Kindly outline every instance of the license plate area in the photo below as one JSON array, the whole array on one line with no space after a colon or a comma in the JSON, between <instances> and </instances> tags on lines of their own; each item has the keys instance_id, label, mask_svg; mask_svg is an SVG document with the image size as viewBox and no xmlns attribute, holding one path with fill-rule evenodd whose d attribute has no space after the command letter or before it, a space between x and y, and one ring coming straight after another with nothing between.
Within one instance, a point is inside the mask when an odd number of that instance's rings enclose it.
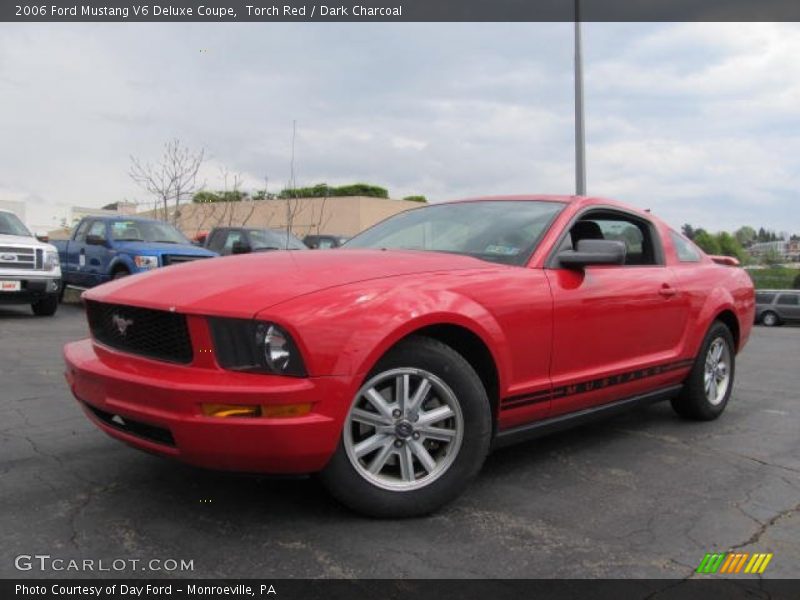
<instances>
[{"instance_id":1,"label":"license plate area","mask_svg":"<svg viewBox=\"0 0 800 600\"><path fill-rule=\"evenodd\" d=\"M5 280L0 280L0 292L17 292L21 291L21 281Z\"/></svg>"}]
</instances>

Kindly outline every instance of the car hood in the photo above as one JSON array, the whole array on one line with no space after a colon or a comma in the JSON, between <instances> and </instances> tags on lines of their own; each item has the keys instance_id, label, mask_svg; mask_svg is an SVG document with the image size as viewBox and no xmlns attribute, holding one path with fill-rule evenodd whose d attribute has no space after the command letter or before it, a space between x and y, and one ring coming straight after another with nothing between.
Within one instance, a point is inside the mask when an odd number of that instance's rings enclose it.
<instances>
[{"instance_id":1,"label":"car hood","mask_svg":"<svg viewBox=\"0 0 800 600\"><path fill-rule=\"evenodd\" d=\"M133 305L196 314L244 317L252 317L261 310L296 297L324 289L367 280L407 275L458 270L496 268L500 267L468 256L433 252L353 249L298 252L289 251L247 254L194 262L165 268L124 278L97 287L83 294L86 299L112 303Z\"/></svg>"},{"instance_id":2,"label":"car hood","mask_svg":"<svg viewBox=\"0 0 800 600\"><path fill-rule=\"evenodd\" d=\"M188 244L179 244L148 242L127 241L119 241L114 243L117 250L132 254L150 255L159 254L174 254L194 256L215 256L217 254L203 248Z\"/></svg>"},{"instance_id":3,"label":"car hood","mask_svg":"<svg viewBox=\"0 0 800 600\"><path fill-rule=\"evenodd\" d=\"M40 241L35 237L0 234L0 245L8 245L17 246L34 247L52 249L56 249L51 244L45 243Z\"/></svg>"}]
</instances>

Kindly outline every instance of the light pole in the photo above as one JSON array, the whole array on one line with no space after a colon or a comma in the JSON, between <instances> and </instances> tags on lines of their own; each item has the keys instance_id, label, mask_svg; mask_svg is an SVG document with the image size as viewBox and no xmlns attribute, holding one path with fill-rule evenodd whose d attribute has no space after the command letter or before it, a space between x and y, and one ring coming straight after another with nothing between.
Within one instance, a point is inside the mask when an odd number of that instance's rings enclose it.
<instances>
[{"instance_id":1,"label":"light pole","mask_svg":"<svg viewBox=\"0 0 800 600\"><path fill-rule=\"evenodd\" d=\"M575 95L575 161L576 195L586 195L585 148L583 81L581 43L580 14L579 10L580 0L575 0L574 47L574 73Z\"/></svg>"}]
</instances>

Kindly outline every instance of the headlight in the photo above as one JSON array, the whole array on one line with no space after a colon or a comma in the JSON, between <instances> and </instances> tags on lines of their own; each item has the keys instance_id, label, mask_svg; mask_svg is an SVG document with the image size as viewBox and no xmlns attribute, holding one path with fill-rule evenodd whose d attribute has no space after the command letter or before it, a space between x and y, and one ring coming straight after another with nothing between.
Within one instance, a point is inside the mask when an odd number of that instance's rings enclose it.
<instances>
[{"instance_id":1,"label":"headlight","mask_svg":"<svg viewBox=\"0 0 800 600\"><path fill-rule=\"evenodd\" d=\"M146 270L158 268L158 256L151 256L141 255L139 256L134 256L134 262L137 268L144 270Z\"/></svg>"},{"instance_id":2,"label":"headlight","mask_svg":"<svg viewBox=\"0 0 800 600\"><path fill-rule=\"evenodd\" d=\"M226 369L302 377L306 376L305 367L297 345L286 331L274 323L253 321L244 319L210 318L208 322L214 344L216 359L220 366Z\"/></svg>"},{"instance_id":3,"label":"headlight","mask_svg":"<svg viewBox=\"0 0 800 600\"><path fill-rule=\"evenodd\" d=\"M60 266L59 256L57 251L46 250L44 256L44 269L49 271L54 270Z\"/></svg>"},{"instance_id":4,"label":"headlight","mask_svg":"<svg viewBox=\"0 0 800 600\"><path fill-rule=\"evenodd\" d=\"M287 333L274 324L264 323L258 323L256 327L255 338L257 347L262 348L264 361L267 366L273 373L280 373L291 372L291 364L294 357L296 362L299 354L291 339Z\"/></svg>"}]
</instances>

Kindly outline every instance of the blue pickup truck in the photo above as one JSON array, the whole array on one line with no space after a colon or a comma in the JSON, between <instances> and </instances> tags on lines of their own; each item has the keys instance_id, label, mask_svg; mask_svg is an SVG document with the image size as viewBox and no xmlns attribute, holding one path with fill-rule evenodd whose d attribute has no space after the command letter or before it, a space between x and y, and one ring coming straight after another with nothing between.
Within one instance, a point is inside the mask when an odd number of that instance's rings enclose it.
<instances>
[{"instance_id":1,"label":"blue pickup truck","mask_svg":"<svg viewBox=\"0 0 800 600\"><path fill-rule=\"evenodd\" d=\"M160 267L218 256L214 252L192 245L178 230L165 222L136 217L84 217L75 228L69 240L50 242L57 247L62 268L63 288L67 287L88 288L114 279Z\"/></svg>"}]
</instances>

